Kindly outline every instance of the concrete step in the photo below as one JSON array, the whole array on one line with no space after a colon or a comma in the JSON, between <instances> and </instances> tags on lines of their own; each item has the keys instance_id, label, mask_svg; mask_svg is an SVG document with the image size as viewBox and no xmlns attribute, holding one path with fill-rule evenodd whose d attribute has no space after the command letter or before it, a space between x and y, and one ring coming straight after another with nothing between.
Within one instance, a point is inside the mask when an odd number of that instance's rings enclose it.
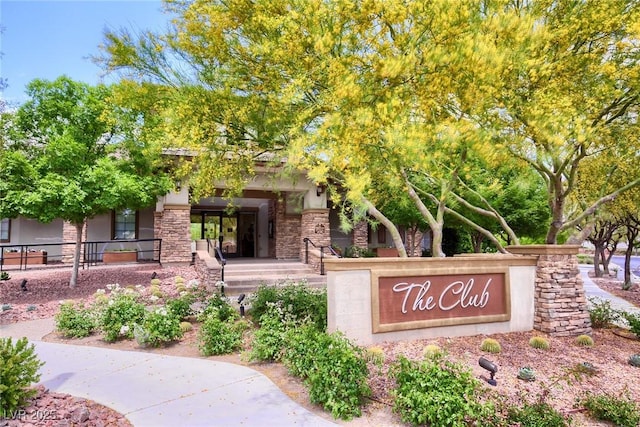
<instances>
[{"instance_id":1,"label":"concrete step","mask_svg":"<svg viewBox=\"0 0 640 427\"><path fill-rule=\"evenodd\" d=\"M319 288L326 287L326 276L322 276L318 274L309 266L297 261L263 260L232 260L227 263L224 270L225 292L228 295L238 295L241 293L253 293L260 285L284 284L290 282L300 282L304 281L308 286Z\"/></svg>"}]
</instances>

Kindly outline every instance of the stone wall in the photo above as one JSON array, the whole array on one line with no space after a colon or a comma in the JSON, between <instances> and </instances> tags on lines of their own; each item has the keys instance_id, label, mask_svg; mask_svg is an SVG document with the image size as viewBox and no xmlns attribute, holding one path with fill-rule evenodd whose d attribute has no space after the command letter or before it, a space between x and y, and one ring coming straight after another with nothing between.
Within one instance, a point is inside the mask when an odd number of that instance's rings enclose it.
<instances>
[{"instance_id":1,"label":"stone wall","mask_svg":"<svg viewBox=\"0 0 640 427\"><path fill-rule=\"evenodd\" d=\"M299 245L299 256L303 261L305 258L305 244L301 241L306 237L308 238L314 243L319 250L321 246L330 246L331 242L329 216L329 209L307 209L303 211L301 219L301 239ZM311 250L312 245L310 245Z\"/></svg>"},{"instance_id":2,"label":"stone wall","mask_svg":"<svg viewBox=\"0 0 640 427\"><path fill-rule=\"evenodd\" d=\"M301 235L301 215L286 215L286 206L284 201L278 200L276 204L275 239L275 257L278 259L300 259Z\"/></svg>"},{"instance_id":3,"label":"stone wall","mask_svg":"<svg viewBox=\"0 0 640 427\"><path fill-rule=\"evenodd\" d=\"M352 232L352 245L359 248L364 249L368 249L368 225L366 221L361 221L354 225Z\"/></svg>"},{"instance_id":4,"label":"stone wall","mask_svg":"<svg viewBox=\"0 0 640 427\"><path fill-rule=\"evenodd\" d=\"M154 226L159 229L159 236L162 240L162 247L161 264L188 264L191 262L192 254L190 235L190 205L165 205L161 220ZM154 219L159 220L158 215Z\"/></svg>"},{"instance_id":5,"label":"stone wall","mask_svg":"<svg viewBox=\"0 0 640 427\"><path fill-rule=\"evenodd\" d=\"M563 245L530 245L526 246L511 246L506 249L512 253L538 256L536 275L534 300L535 304L534 327L535 329L553 336L573 336L592 333L586 297L576 255L579 250L579 246Z\"/></svg>"},{"instance_id":6,"label":"stone wall","mask_svg":"<svg viewBox=\"0 0 640 427\"><path fill-rule=\"evenodd\" d=\"M69 222L65 221L63 223L62 239L64 243L76 243L77 231L75 225ZM62 247L62 262L72 264L75 250L75 244L63 244ZM86 221L83 225L82 237L82 241L86 241L87 237L87 224ZM80 259L82 263L83 255L83 246L81 246Z\"/></svg>"},{"instance_id":7,"label":"stone wall","mask_svg":"<svg viewBox=\"0 0 640 427\"><path fill-rule=\"evenodd\" d=\"M212 292L216 290L220 291L217 285L221 280L222 267L218 261L214 258L206 251L197 251L195 259L195 267L200 283L206 287L206 289Z\"/></svg>"}]
</instances>

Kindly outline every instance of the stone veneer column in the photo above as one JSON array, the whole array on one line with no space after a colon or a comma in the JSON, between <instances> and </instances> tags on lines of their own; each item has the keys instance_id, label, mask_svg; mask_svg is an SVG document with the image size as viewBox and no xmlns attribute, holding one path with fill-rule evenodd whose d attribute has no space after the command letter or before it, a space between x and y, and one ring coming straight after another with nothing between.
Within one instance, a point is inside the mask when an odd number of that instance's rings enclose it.
<instances>
[{"instance_id":1,"label":"stone veneer column","mask_svg":"<svg viewBox=\"0 0 640 427\"><path fill-rule=\"evenodd\" d=\"M77 234L75 225L67 221L63 221L62 239L64 243L76 243ZM75 244L63 244L61 252L62 257L61 259L63 263L73 263L73 259L75 250ZM82 241L86 241L87 237L87 225L86 220L83 226L82 237ZM82 263L83 252L83 248L81 246L81 251L80 258Z\"/></svg>"},{"instance_id":2,"label":"stone veneer column","mask_svg":"<svg viewBox=\"0 0 640 427\"><path fill-rule=\"evenodd\" d=\"M352 232L352 245L359 248L364 249L368 249L368 225L366 221L361 221L354 225Z\"/></svg>"},{"instance_id":3,"label":"stone veneer column","mask_svg":"<svg viewBox=\"0 0 640 427\"><path fill-rule=\"evenodd\" d=\"M162 240L162 245L161 264L189 264L191 260L190 219L190 205L165 205L161 216L154 214L154 220L160 219L159 224L154 225L154 235L159 235Z\"/></svg>"},{"instance_id":4,"label":"stone veneer column","mask_svg":"<svg viewBox=\"0 0 640 427\"><path fill-rule=\"evenodd\" d=\"M538 256L534 297L535 310L534 317L534 328L542 332L548 333L553 336L574 336L592 333L586 297L578 265L577 254L580 246L574 245L530 245L526 246L507 246L508 251L515 254L534 255Z\"/></svg>"},{"instance_id":5,"label":"stone veneer column","mask_svg":"<svg viewBox=\"0 0 640 427\"><path fill-rule=\"evenodd\" d=\"M154 239L162 239L162 227L163 211L154 211L153 216L154 214ZM161 261L158 259L160 248L160 242L154 240L154 250L153 257L154 261Z\"/></svg>"},{"instance_id":6,"label":"stone veneer column","mask_svg":"<svg viewBox=\"0 0 640 427\"><path fill-rule=\"evenodd\" d=\"M300 259L304 260L305 256L305 245L302 241L303 238L308 237L317 247L324 246L329 246L331 243L329 213L329 209L325 208L318 208L316 209L305 209L302 213L301 226L300 255Z\"/></svg>"},{"instance_id":7,"label":"stone veneer column","mask_svg":"<svg viewBox=\"0 0 640 427\"><path fill-rule=\"evenodd\" d=\"M286 203L280 199L276 203L275 239L275 257L278 259L299 259L300 253L301 239L300 235L301 215L286 215Z\"/></svg>"}]
</instances>

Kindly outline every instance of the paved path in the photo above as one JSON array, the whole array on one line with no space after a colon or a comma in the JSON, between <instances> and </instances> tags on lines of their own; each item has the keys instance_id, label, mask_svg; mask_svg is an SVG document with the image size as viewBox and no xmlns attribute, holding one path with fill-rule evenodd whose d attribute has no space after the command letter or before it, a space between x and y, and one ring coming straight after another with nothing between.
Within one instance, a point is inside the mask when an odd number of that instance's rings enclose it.
<instances>
[{"instance_id":1,"label":"paved path","mask_svg":"<svg viewBox=\"0 0 640 427\"><path fill-rule=\"evenodd\" d=\"M614 295L598 287L588 275L589 272L594 270L592 265L580 265L580 270L583 281L585 292L588 298L597 298L603 300L609 300L613 309L622 310L633 313L640 313L640 308L636 307L625 300Z\"/></svg>"},{"instance_id":2,"label":"paved path","mask_svg":"<svg viewBox=\"0 0 640 427\"><path fill-rule=\"evenodd\" d=\"M135 427L148 426L153 427L172 426L304 426L313 427L336 426L332 422L318 416L293 401L265 376L255 370L239 365L202 359L168 356L139 352L41 342L41 338L53 330L53 319L46 319L0 326L0 336L22 337L26 336L35 344L38 357L46 363L41 369L41 383L51 390L93 400L112 408L126 416Z\"/></svg>"}]
</instances>

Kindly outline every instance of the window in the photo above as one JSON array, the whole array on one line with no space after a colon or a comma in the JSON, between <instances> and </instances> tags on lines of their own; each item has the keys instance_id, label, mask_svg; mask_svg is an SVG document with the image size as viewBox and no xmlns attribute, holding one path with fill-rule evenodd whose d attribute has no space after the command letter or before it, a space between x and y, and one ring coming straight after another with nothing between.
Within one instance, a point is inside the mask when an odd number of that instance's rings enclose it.
<instances>
[{"instance_id":1,"label":"window","mask_svg":"<svg viewBox=\"0 0 640 427\"><path fill-rule=\"evenodd\" d=\"M9 242L10 240L10 226L11 224L10 219L6 218L2 219L0 219L0 242Z\"/></svg>"},{"instance_id":2,"label":"window","mask_svg":"<svg viewBox=\"0 0 640 427\"><path fill-rule=\"evenodd\" d=\"M113 239L117 240L126 239L137 239L137 212L129 209L125 209L122 211L114 212Z\"/></svg>"}]
</instances>

